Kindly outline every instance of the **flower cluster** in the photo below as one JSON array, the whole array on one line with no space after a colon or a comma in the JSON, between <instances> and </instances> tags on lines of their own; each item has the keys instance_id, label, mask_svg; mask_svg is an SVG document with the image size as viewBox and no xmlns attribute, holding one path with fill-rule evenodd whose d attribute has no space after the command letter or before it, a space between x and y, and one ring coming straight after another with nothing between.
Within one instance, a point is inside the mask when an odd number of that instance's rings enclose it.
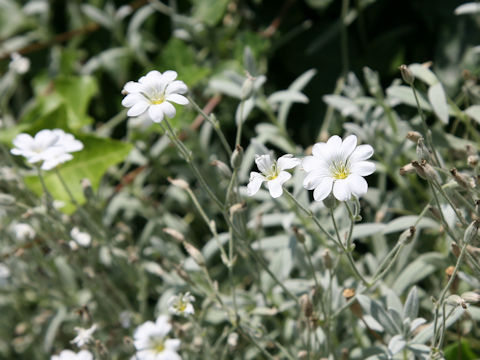
<instances>
[{"instance_id":1,"label":"flower cluster","mask_svg":"<svg viewBox=\"0 0 480 360\"><path fill-rule=\"evenodd\" d=\"M42 162L41 168L44 170L51 170L60 164L73 159L72 152L76 152L82 150L83 146L82 142L74 138L72 134L65 133L62 129L57 129L51 130L46 129L39 131L34 137L25 133L18 134L13 141L14 148L10 152L15 155L20 155L26 158L27 162L32 164Z\"/></svg>"},{"instance_id":2,"label":"flower cluster","mask_svg":"<svg viewBox=\"0 0 480 360\"><path fill-rule=\"evenodd\" d=\"M180 339L165 338L172 328L172 326L168 321L168 316L162 315L157 318L156 322L148 321L139 326L134 333L134 345L137 352L133 359L144 360L181 360L181 357L178 355L177 350L180 345Z\"/></svg>"},{"instance_id":3,"label":"flower cluster","mask_svg":"<svg viewBox=\"0 0 480 360\"><path fill-rule=\"evenodd\" d=\"M338 201L347 201L353 196L358 198L366 193L369 186L363 177L372 174L375 170L375 163L367 161L373 154L373 148L369 145L357 145L357 138L354 134L347 137L342 141L341 137L334 135L325 143L321 142L314 145L311 156L307 156L301 161L288 154L281 157L275 162L270 155L256 155L255 161L261 173L255 172L250 172L250 180L248 184L248 195L252 196L258 191L262 183L266 181L270 194L274 198L281 196L283 192L282 186L292 176L284 170L295 168L301 162L303 169L307 172L302 185L308 190L314 190L313 196L316 201L323 201L331 192Z\"/></svg>"},{"instance_id":4,"label":"flower cluster","mask_svg":"<svg viewBox=\"0 0 480 360\"><path fill-rule=\"evenodd\" d=\"M131 81L125 84L122 92L127 94L123 100L122 105L129 108L127 116L139 116L148 110L148 115L152 121L159 123L163 120L164 116L171 118L176 115L176 109L171 103L176 103L181 105L185 105L189 103L188 99L182 95L187 92L187 87L183 81L175 80L178 74L174 71L165 71L163 74L158 71L154 70L141 77L138 82Z\"/></svg>"}]
</instances>

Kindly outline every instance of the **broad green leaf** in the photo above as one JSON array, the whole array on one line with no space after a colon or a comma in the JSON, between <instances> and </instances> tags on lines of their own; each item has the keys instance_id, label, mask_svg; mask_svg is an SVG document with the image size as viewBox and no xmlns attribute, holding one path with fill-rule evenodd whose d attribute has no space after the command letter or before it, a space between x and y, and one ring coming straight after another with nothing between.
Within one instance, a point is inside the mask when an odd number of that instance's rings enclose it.
<instances>
[{"instance_id":1,"label":"broad green leaf","mask_svg":"<svg viewBox=\"0 0 480 360\"><path fill-rule=\"evenodd\" d=\"M427 67L417 63L415 63L408 66L409 70L412 72L415 77L423 81L428 85L431 86L437 83L438 83L438 79L434 73Z\"/></svg>"},{"instance_id":2,"label":"broad green leaf","mask_svg":"<svg viewBox=\"0 0 480 360\"><path fill-rule=\"evenodd\" d=\"M404 308L403 315L403 319L408 318L412 321L417 317L419 308L419 302L417 290L415 286L410 290L410 291L407 297L407 299Z\"/></svg>"},{"instance_id":3,"label":"broad green leaf","mask_svg":"<svg viewBox=\"0 0 480 360\"><path fill-rule=\"evenodd\" d=\"M459 359L466 360L472 360L479 359L480 355L474 353L472 347L471 349L470 342L466 339L461 339L461 341L446 347L444 351L444 355L446 360L455 360Z\"/></svg>"},{"instance_id":4,"label":"broad green leaf","mask_svg":"<svg viewBox=\"0 0 480 360\"><path fill-rule=\"evenodd\" d=\"M77 202L81 204L85 202L81 185L81 180L87 178L91 181L94 191L98 188L102 177L109 167L123 161L130 151L132 146L129 144L114 140L99 138L89 135L85 136L75 136L84 143L84 150L73 154L74 159L59 166L59 171L69 188ZM63 186L58 178L55 169L44 173L45 182L49 191L56 200L63 201L66 205L61 210L67 213L71 213L75 210L75 206L71 202L68 193ZM40 181L37 176L30 176L25 178L25 182L31 190L40 195L43 191Z\"/></svg>"},{"instance_id":5,"label":"broad green leaf","mask_svg":"<svg viewBox=\"0 0 480 360\"><path fill-rule=\"evenodd\" d=\"M407 86L401 85L399 86L395 85L387 88L387 94L390 98L394 98L405 104L413 107L417 107L416 101L413 92L411 88ZM430 105L426 99L424 95L417 91L417 94L420 106L424 110L432 111L432 109Z\"/></svg>"},{"instance_id":6,"label":"broad green leaf","mask_svg":"<svg viewBox=\"0 0 480 360\"><path fill-rule=\"evenodd\" d=\"M196 0L192 2L194 3L193 17L198 20L210 26L216 26L222 18L226 10L228 4L230 0Z\"/></svg>"},{"instance_id":7,"label":"broad green leaf","mask_svg":"<svg viewBox=\"0 0 480 360\"><path fill-rule=\"evenodd\" d=\"M480 105L474 105L472 106L471 106L464 111L466 114L478 123L480 123Z\"/></svg>"},{"instance_id":8,"label":"broad green leaf","mask_svg":"<svg viewBox=\"0 0 480 360\"><path fill-rule=\"evenodd\" d=\"M280 103L287 102L291 102L308 103L308 98L302 93L298 91L288 89L290 90L285 90L277 91L270 95L267 100L270 104Z\"/></svg>"},{"instance_id":9,"label":"broad green leaf","mask_svg":"<svg viewBox=\"0 0 480 360\"><path fill-rule=\"evenodd\" d=\"M428 97L431 104L434 112L437 116L444 124L448 124L448 107L445 93L442 85L439 81L437 83L429 87L428 93Z\"/></svg>"},{"instance_id":10,"label":"broad green leaf","mask_svg":"<svg viewBox=\"0 0 480 360\"><path fill-rule=\"evenodd\" d=\"M379 322L388 333L392 335L400 333L400 329L399 329L389 313L385 310L381 304L374 300L372 300L370 306L370 314L375 320Z\"/></svg>"},{"instance_id":11,"label":"broad green leaf","mask_svg":"<svg viewBox=\"0 0 480 360\"><path fill-rule=\"evenodd\" d=\"M359 111L357 104L349 98L338 95L326 95L322 98L327 104L333 107L337 110L340 111L343 116L348 116L353 114Z\"/></svg>"}]
</instances>

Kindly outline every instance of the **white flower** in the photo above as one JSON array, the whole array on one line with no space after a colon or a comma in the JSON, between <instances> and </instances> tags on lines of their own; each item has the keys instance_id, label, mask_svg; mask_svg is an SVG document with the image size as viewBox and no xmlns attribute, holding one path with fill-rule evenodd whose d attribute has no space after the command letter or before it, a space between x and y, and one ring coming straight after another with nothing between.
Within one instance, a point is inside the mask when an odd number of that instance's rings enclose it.
<instances>
[{"instance_id":1,"label":"white flower","mask_svg":"<svg viewBox=\"0 0 480 360\"><path fill-rule=\"evenodd\" d=\"M95 324L90 327L90 328L86 329L84 328L76 327L73 329L77 332L77 336L70 342L75 344L79 347L80 347L91 342L93 339L92 335L95 331L97 329L97 325Z\"/></svg>"},{"instance_id":2,"label":"white flower","mask_svg":"<svg viewBox=\"0 0 480 360\"><path fill-rule=\"evenodd\" d=\"M251 171L249 182L247 186L249 196L252 196L257 193L262 183L266 180L270 194L273 198L277 198L282 195L283 192L282 185L291 178L291 174L283 170L291 169L300 164L300 160L294 157L290 154L286 154L278 159L278 161L272 160L271 155L255 155L255 161L259 170L262 172L260 173Z\"/></svg>"},{"instance_id":3,"label":"white flower","mask_svg":"<svg viewBox=\"0 0 480 360\"><path fill-rule=\"evenodd\" d=\"M75 227L71 230L70 234L75 242L79 245L83 247L87 247L90 245L91 241L91 236L90 234L85 232L81 232L77 227Z\"/></svg>"},{"instance_id":4,"label":"white flower","mask_svg":"<svg viewBox=\"0 0 480 360\"><path fill-rule=\"evenodd\" d=\"M14 225L13 225L11 229L15 236L17 240L21 241L32 240L35 236L36 235L35 231L29 224L23 223L18 223Z\"/></svg>"},{"instance_id":5,"label":"white flower","mask_svg":"<svg viewBox=\"0 0 480 360\"><path fill-rule=\"evenodd\" d=\"M325 143L316 143L313 147L312 152L313 156L308 156L303 159L302 165L307 174L302 185L309 190L314 190L313 196L316 201L323 201L333 190L333 194L339 201L345 201L351 198L352 195L357 198L366 193L368 189L368 185L366 181L363 177L371 174L375 171L375 164L366 160L372 156L374 151L370 145L361 145L357 146L357 137L354 135L350 135L342 141L341 137L334 135Z\"/></svg>"},{"instance_id":6,"label":"white flower","mask_svg":"<svg viewBox=\"0 0 480 360\"><path fill-rule=\"evenodd\" d=\"M168 316L162 315L157 318L155 323L148 321L139 326L134 333L134 345L137 351L136 356L138 360L181 360L181 357L178 355L177 350L180 345L180 339L167 339L166 336L170 331L172 327L168 320Z\"/></svg>"},{"instance_id":7,"label":"white flower","mask_svg":"<svg viewBox=\"0 0 480 360\"><path fill-rule=\"evenodd\" d=\"M29 163L35 163L43 161L41 168L44 170L48 170L52 169L61 163L71 160L73 157L70 152L78 151L83 149L83 145L80 141L75 139L73 135L65 133L62 129L57 129L51 130L45 129L40 131L33 137L25 133L18 134L13 141L15 147L11 150L11 154L24 156Z\"/></svg>"},{"instance_id":8,"label":"white flower","mask_svg":"<svg viewBox=\"0 0 480 360\"><path fill-rule=\"evenodd\" d=\"M58 355L53 355L50 360L93 360L93 354L86 350L82 350L78 353L76 353L70 350L64 350Z\"/></svg>"},{"instance_id":9,"label":"white flower","mask_svg":"<svg viewBox=\"0 0 480 360\"><path fill-rule=\"evenodd\" d=\"M30 66L30 61L28 58L21 56L19 53L15 52L11 54L11 60L9 64L9 68L15 72L19 74L23 74L27 72L29 70Z\"/></svg>"},{"instance_id":10,"label":"white flower","mask_svg":"<svg viewBox=\"0 0 480 360\"><path fill-rule=\"evenodd\" d=\"M186 294L181 294L171 297L168 301L168 309L171 314L178 315L187 315L194 314L194 308L192 302L196 299L188 292L184 293Z\"/></svg>"},{"instance_id":11,"label":"white flower","mask_svg":"<svg viewBox=\"0 0 480 360\"><path fill-rule=\"evenodd\" d=\"M154 70L141 77L138 82L131 81L125 84L123 92L128 94L123 100L122 105L130 108L127 113L128 116L138 116L148 110L148 114L152 121L160 123L166 115L169 119L176 115L175 107L170 102L185 105L189 103L188 99L180 94L187 93L187 87L183 81L176 80L177 74L175 71L167 70L163 74L158 71Z\"/></svg>"}]
</instances>

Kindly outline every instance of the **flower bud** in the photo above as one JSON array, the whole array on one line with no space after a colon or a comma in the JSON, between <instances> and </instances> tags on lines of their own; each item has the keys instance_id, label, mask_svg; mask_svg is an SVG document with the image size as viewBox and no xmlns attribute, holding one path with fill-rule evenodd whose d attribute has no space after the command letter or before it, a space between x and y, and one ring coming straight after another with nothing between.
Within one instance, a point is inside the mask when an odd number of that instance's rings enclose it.
<instances>
[{"instance_id":1,"label":"flower bud","mask_svg":"<svg viewBox=\"0 0 480 360\"><path fill-rule=\"evenodd\" d=\"M236 213L245 210L246 206L245 202L241 202L243 203L237 203L231 206L229 210L231 216Z\"/></svg>"},{"instance_id":2,"label":"flower bud","mask_svg":"<svg viewBox=\"0 0 480 360\"><path fill-rule=\"evenodd\" d=\"M223 162L218 160L214 160L210 163L213 167L214 165L220 173L226 178L230 179L232 177L232 173L229 167Z\"/></svg>"},{"instance_id":3,"label":"flower bud","mask_svg":"<svg viewBox=\"0 0 480 360\"><path fill-rule=\"evenodd\" d=\"M313 305L309 298L308 294L304 294L300 297L299 301L301 305L302 309L303 312L306 318L310 318L313 314Z\"/></svg>"},{"instance_id":4,"label":"flower bud","mask_svg":"<svg viewBox=\"0 0 480 360\"><path fill-rule=\"evenodd\" d=\"M293 226L292 229L296 237L298 242L303 244L305 241L305 237L303 233L295 226Z\"/></svg>"},{"instance_id":5,"label":"flower bud","mask_svg":"<svg viewBox=\"0 0 480 360\"><path fill-rule=\"evenodd\" d=\"M241 164L243 160L243 148L239 145L238 144L233 152L230 160L232 168L236 169L236 168L240 167Z\"/></svg>"},{"instance_id":6,"label":"flower bud","mask_svg":"<svg viewBox=\"0 0 480 360\"><path fill-rule=\"evenodd\" d=\"M84 197L88 200L94 199L95 196L93 190L91 182L88 178L85 178L81 180L81 186L83 191Z\"/></svg>"},{"instance_id":7,"label":"flower bud","mask_svg":"<svg viewBox=\"0 0 480 360\"><path fill-rule=\"evenodd\" d=\"M201 267L205 267L205 260L202 253L195 247L191 244L184 240L183 244L185 249L197 264Z\"/></svg>"},{"instance_id":8,"label":"flower bud","mask_svg":"<svg viewBox=\"0 0 480 360\"><path fill-rule=\"evenodd\" d=\"M170 177L167 178L167 179L171 184L180 188L184 190L187 190L189 187L189 185L185 180L181 179L174 179Z\"/></svg>"},{"instance_id":9,"label":"flower bud","mask_svg":"<svg viewBox=\"0 0 480 360\"><path fill-rule=\"evenodd\" d=\"M470 303L475 303L480 302L480 294L470 291L462 294L461 297L465 302Z\"/></svg>"},{"instance_id":10,"label":"flower bud","mask_svg":"<svg viewBox=\"0 0 480 360\"><path fill-rule=\"evenodd\" d=\"M185 239L183 235L178 231L174 229L170 228L162 228L163 232L164 232L172 237L176 240L180 242L184 241Z\"/></svg>"},{"instance_id":11,"label":"flower bud","mask_svg":"<svg viewBox=\"0 0 480 360\"><path fill-rule=\"evenodd\" d=\"M415 131L409 131L408 133L407 131L406 138L409 140L417 144L419 139L423 139L422 135L419 132Z\"/></svg>"},{"instance_id":12,"label":"flower bud","mask_svg":"<svg viewBox=\"0 0 480 360\"><path fill-rule=\"evenodd\" d=\"M430 152L424 143L424 139L423 138L419 138L417 141L416 154L417 152L418 161L421 162L422 160L431 161L431 157Z\"/></svg>"},{"instance_id":13,"label":"flower bud","mask_svg":"<svg viewBox=\"0 0 480 360\"><path fill-rule=\"evenodd\" d=\"M407 174L415 172L415 167L410 163L405 165L399 169L399 173L402 177L403 176Z\"/></svg>"},{"instance_id":14,"label":"flower bud","mask_svg":"<svg viewBox=\"0 0 480 360\"><path fill-rule=\"evenodd\" d=\"M403 244L409 244L413 239L415 235L416 231L416 230L415 226L410 226L409 228L402 232L402 233L399 238L399 242Z\"/></svg>"},{"instance_id":15,"label":"flower bud","mask_svg":"<svg viewBox=\"0 0 480 360\"><path fill-rule=\"evenodd\" d=\"M419 176L426 181L427 177L423 168L418 161L412 161L411 164L414 168L418 176Z\"/></svg>"},{"instance_id":16,"label":"flower bud","mask_svg":"<svg viewBox=\"0 0 480 360\"><path fill-rule=\"evenodd\" d=\"M241 100L246 100L250 98L253 94L254 90L254 82L255 78L252 77L247 74L247 78L244 82L241 89Z\"/></svg>"},{"instance_id":17,"label":"flower bud","mask_svg":"<svg viewBox=\"0 0 480 360\"><path fill-rule=\"evenodd\" d=\"M454 178L457 183L462 187L468 189L469 187L469 183L467 179L464 175L460 174L456 168L452 168L450 171L451 174Z\"/></svg>"},{"instance_id":18,"label":"flower bud","mask_svg":"<svg viewBox=\"0 0 480 360\"><path fill-rule=\"evenodd\" d=\"M467 305L463 299L459 296L454 294L455 295L451 295L446 299L446 303L450 305L457 306L462 306L462 308L466 309L467 307Z\"/></svg>"},{"instance_id":19,"label":"flower bud","mask_svg":"<svg viewBox=\"0 0 480 360\"><path fill-rule=\"evenodd\" d=\"M405 82L410 85L413 85L415 78L413 74L409 68L405 65L404 64L399 67L399 68L402 77Z\"/></svg>"},{"instance_id":20,"label":"flower bud","mask_svg":"<svg viewBox=\"0 0 480 360\"><path fill-rule=\"evenodd\" d=\"M322 257L325 268L330 269L334 268L333 267L333 262L330 253L331 252L327 249L325 249L322 253Z\"/></svg>"},{"instance_id":21,"label":"flower bud","mask_svg":"<svg viewBox=\"0 0 480 360\"><path fill-rule=\"evenodd\" d=\"M335 197L334 198L333 193L330 193L323 201L323 203L327 208L332 209L337 205L337 201Z\"/></svg>"},{"instance_id":22,"label":"flower bud","mask_svg":"<svg viewBox=\"0 0 480 360\"><path fill-rule=\"evenodd\" d=\"M474 167L476 167L478 165L479 161L479 156L477 155L469 155L467 158L467 162L469 166Z\"/></svg>"},{"instance_id":23,"label":"flower bud","mask_svg":"<svg viewBox=\"0 0 480 360\"><path fill-rule=\"evenodd\" d=\"M468 244L469 243L475 239L478 233L478 230L480 226L480 221L479 219L475 219L467 228L465 232L463 241Z\"/></svg>"}]
</instances>

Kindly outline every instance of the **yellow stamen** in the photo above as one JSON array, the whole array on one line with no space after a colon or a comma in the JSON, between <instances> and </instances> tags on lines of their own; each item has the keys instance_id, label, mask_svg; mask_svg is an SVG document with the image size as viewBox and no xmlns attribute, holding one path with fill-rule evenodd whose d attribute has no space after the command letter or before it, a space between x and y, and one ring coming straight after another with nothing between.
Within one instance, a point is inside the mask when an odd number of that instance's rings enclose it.
<instances>
[{"instance_id":1,"label":"yellow stamen","mask_svg":"<svg viewBox=\"0 0 480 360\"><path fill-rule=\"evenodd\" d=\"M161 343L156 344L154 348L154 350L156 353L160 353L164 351L165 350L165 346L164 346L163 342L159 342Z\"/></svg>"},{"instance_id":2,"label":"yellow stamen","mask_svg":"<svg viewBox=\"0 0 480 360\"><path fill-rule=\"evenodd\" d=\"M163 97L162 99L159 99L151 100L151 102L153 105L157 105L163 103L164 101Z\"/></svg>"}]
</instances>

